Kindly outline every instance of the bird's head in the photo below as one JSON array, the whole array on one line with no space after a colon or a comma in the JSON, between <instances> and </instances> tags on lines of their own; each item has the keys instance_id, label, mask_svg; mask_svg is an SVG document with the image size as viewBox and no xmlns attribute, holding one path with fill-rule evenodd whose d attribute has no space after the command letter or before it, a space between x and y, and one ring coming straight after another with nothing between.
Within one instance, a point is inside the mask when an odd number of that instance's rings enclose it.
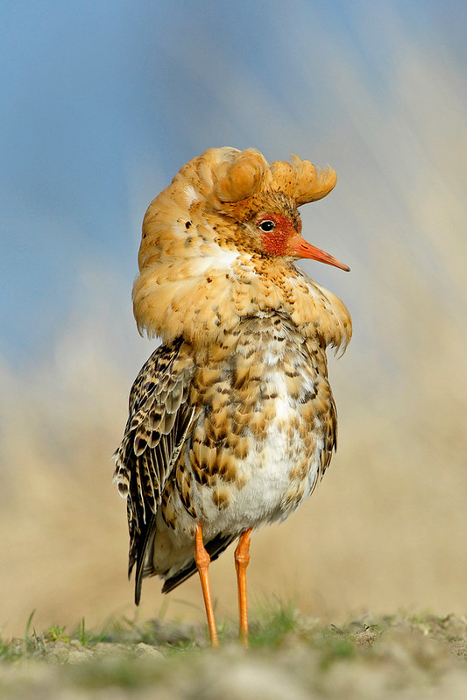
<instances>
[{"instance_id":1,"label":"bird's head","mask_svg":"<svg viewBox=\"0 0 467 700\"><path fill-rule=\"evenodd\" d=\"M300 216L296 208L285 203L280 207L276 207L260 211L253 219L245 225L249 230L251 237L256 239L260 252L265 255L292 261L302 258L306 258L332 265L346 271L351 270L348 266L324 251L312 245L301 236L302 224ZM287 199L284 197L276 197L275 199Z\"/></svg>"},{"instance_id":2,"label":"bird's head","mask_svg":"<svg viewBox=\"0 0 467 700\"><path fill-rule=\"evenodd\" d=\"M292 162L277 161L270 164L256 148L242 151L228 147L211 149L186 164L175 177L169 187L153 200L145 216L139 259L140 270L169 259L193 257L198 254L195 243L201 247L219 242L222 246L270 257L290 263L302 257L312 259L349 271L348 267L329 254L310 244L301 235L302 225L298 209L301 205L321 199L334 188L337 178L333 169L318 170L311 162L292 156ZM192 233L198 231L196 222L209 223L210 231L206 228L199 230L197 237ZM200 254L213 254L211 249Z\"/></svg>"},{"instance_id":3,"label":"bird's head","mask_svg":"<svg viewBox=\"0 0 467 700\"><path fill-rule=\"evenodd\" d=\"M275 162L270 165L258 151L251 149L241 152L225 149L227 157L219 165L214 190L219 200L221 210L240 224L244 246L261 254L290 261L307 258L335 266L348 272L350 268L329 254L312 245L301 236L302 224L298 209L300 205L320 199L329 193L336 184L336 173L331 169L319 171L308 161L292 156L292 164L282 161ZM237 240L237 246L242 242Z\"/></svg>"}]
</instances>

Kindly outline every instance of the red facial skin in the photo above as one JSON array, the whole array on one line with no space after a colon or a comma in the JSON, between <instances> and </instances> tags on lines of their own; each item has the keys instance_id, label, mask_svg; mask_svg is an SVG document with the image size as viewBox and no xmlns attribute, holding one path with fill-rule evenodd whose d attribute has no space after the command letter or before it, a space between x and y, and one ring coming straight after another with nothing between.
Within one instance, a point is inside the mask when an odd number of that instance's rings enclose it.
<instances>
[{"instance_id":1,"label":"red facial skin","mask_svg":"<svg viewBox=\"0 0 467 700\"><path fill-rule=\"evenodd\" d=\"M290 257L295 259L302 258L307 258L335 266L345 271L350 271L349 267L329 254L313 246L309 243L300 235L301 231L301 221L297 230L289 216L273 213L263 215L258 219L257 224L260 231L262 244L266 253L273 256ZM270 231L262 231L261 225L269 221L273 222L274 228Z\"/></svg>"}]
</instances>

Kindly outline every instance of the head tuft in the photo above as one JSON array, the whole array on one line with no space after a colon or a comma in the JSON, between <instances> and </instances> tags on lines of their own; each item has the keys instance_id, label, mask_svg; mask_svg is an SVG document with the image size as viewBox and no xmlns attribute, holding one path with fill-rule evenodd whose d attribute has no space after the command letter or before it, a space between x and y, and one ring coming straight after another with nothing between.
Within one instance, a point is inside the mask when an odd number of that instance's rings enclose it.
<instances>
[{"instance_id":1,"label":"head tuft","mask_svg":"<svg viewBox=\"0 0 467 700\"><path fill-rule=\"evenodd\" d=\"M294 193L293 196L298 207L312 201L316 201L326 196L335 187L337 180L337 176L335 172L331 167L323 170L316 168L310 161L302 160L297 155L292 155L292 163L295 173Z\"/></svg>"},{"instance_id":2,"label":"head tuft","mask_svg":"<svg viewBox=\"0 0 467 700\"><path fill-rule=\"evenodd\" d=\"M255 194L269 173L270 166L262 154L253 148L240 152L232 149L214 170L214 192L221 203L235 203L248 198Z\"/></svg>"}]
</instances>

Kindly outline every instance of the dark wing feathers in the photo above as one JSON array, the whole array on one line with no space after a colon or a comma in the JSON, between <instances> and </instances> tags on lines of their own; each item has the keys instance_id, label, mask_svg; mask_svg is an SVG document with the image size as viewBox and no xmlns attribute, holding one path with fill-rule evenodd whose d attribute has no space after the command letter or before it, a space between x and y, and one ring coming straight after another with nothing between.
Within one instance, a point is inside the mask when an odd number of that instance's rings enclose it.
<instances>
[{"instance_id":1,"label":"dark wing feathers","mask_svg":"<svg viewBox=\"0 0 467 700\"><path fill-rule=\"evenodd\" d=\"M170 578L166 579L162 588L162 593L168 593L196 573L197 569L194 557L190 563L180 570ZM216 560L225 549L236 539L238 535L225 535L219 534L211 540L204 544L206 550L210 556L210 560L212 561Z\"/></svg>"},{"instance_id":2,"label":"dark wing feathers","mask_svg":"<svg viewBox=\"0 0 467 700\"><path fill-rule=\"evenodd\" d=\"M122 442L114 455L116 463L114 479L122 496L127 497L127 511L130 539L129 576L136 562L136 583L135 600L139 603L142 575L147 573L144 564L147 546L154 529L156 511L161 502L162 493L176 463L193 419L194 411L188 400L193 369L193 364L182 339L178 338L171 343L158 348L144 365L134 383L130 394L129 417Z\"/></svg>"}]
</instances>

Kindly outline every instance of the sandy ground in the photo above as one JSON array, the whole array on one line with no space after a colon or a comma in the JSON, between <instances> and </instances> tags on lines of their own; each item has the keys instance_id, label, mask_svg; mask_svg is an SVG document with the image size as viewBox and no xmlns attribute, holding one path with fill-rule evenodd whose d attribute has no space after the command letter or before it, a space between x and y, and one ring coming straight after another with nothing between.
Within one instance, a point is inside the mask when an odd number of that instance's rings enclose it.
<instances>
[{"instance_id":1,"label":"sandy ground","mask_svg":"<svg viewBox=\"0 0 467 700\"><path fill-rule=\"evenodd\" d=\"M310 698L361 700L379 698L383 700L426 698L444 700L463 700L467 691L467 619L454 616L442 619L433 616L377 618L368 615L340 628L322 624L314 618L296 614L288 628L274 632L272 619L252 636L252 649L244 650L234 640L230 632L224 632L221 649L214 651L208 648L201 628L158 626L157 633L163 642L145 637L121 639L89 640L84 644L76 639L54 639L49 636L29 636L28 640L11 643L0 664L0 691L4 699L51 697L66 700L85 698L179 698L189 700L196 698L235 700L282 700L286 697L295 700Z\"/></svg>"}]
</instances>

